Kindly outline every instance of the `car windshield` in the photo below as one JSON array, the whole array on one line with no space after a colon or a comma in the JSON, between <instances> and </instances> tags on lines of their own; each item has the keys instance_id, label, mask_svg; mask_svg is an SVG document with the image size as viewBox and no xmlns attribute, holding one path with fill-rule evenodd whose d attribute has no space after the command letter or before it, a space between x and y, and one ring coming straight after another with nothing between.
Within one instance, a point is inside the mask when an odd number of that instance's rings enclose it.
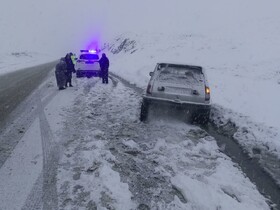
<instances>
[{"instance_id":1,"label":"car windshield","mask_svg":"<svg viewBox=\"0 0 280 210\"><path fill-rule=\"evenodd\" d=\"M204 81L203 80L203 75L200 69L193 69L186 66L167 66L169 65L162 67L161 71L159 75L158 80L161 82L167 83L182 84L193 84Z\"/></svg>"},{"instance_id":2,"label":"car windshield","mask_svg":"<svg viewBox=\"0 0 280 210\"><path fill-rule=\"evenodd\" d=\"M80 59L87 60L99 60L99 56L96 54L82 54L81 56L80 54Z\"/></svg>"}]
</instances>

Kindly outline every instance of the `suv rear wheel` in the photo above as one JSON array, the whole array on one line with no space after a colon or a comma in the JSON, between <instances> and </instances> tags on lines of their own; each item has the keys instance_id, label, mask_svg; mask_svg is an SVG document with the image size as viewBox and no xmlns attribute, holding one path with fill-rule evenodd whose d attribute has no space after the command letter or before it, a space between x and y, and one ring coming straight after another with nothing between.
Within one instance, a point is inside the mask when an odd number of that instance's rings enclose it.
<instances>
[{"instance_id":1,"label":"suv rear wheel","mask_svg":"<svg viewBox=\"0 0 280 210\"><path fill-rule=\"evenodd\" d=\"M140 121L145 122L147 120L149 109L149 103L144 101L144 99L141 105L140 120Z\"/></svg>"}]
</instances>

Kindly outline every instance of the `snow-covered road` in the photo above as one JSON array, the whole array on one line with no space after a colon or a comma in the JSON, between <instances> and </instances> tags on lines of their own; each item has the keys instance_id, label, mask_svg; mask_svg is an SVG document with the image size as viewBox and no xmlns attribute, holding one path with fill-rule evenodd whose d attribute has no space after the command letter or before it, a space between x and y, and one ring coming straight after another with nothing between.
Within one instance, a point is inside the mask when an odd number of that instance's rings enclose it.
<instances>
[{"instance_id":1,"label":"snow-covered road","mask_svg":"<svg viewBox=\"0 0 280 210\"><path fill-rule=\"evenodd\" d=\"M47 120L45 109L50 106L58 101L56 98L63 99L59 94L55 85L53 73L49 78L36 90L14 110L1 130L0 141L0 178L0 209L57 209L56 176L57 168L59 157L59 148L60 143L56 143L56 137L54 131L50 126L54 121ZM70 90L62 95L67 98L68 103L72 96L74 101L74 96ZM61 110L56 105L56 110L61 114ZM60 120L59 124L63 120L57 117L55 118ZM63 105L65 108L67 105Z\"/></svg>"},{"instance_id":2,"label":"snow-covered road","mask_svg":"<svg viewBox=\"0 0 280 210\"><path fill-rule=\"evenodd\" d=\"M0 74L0 126L1 128L4 121L5 123L5 118L10 115L10 114L18 105L23 100L35 89L39 86L49 73L51 69L53 69L57 62L52 62L31 67L31 68L22 69L17 71L8 73L3 75Z\"/></svg>"},{"instance_id":3,"label":"snow-covered road","mask_svg":"<svg viewBox=\"0 0 280 210\"><path fill-rule=\"evenodd\" d=\"M53 75L30 98L30 100L24 107L35 106L22 113L18 120L11 124L9 130L0 137L13 138L11 131L19 131L16 136L19 140L8 159L4 162L0 170L0 209L118 209L122 210L131 209L260 209L269 209L266 199L259 193L256 187L229 158L220 151L214 138L198 127L186 124L175 119L154 117L147 123L142 123L138 120L141 97L134 90L124 85L116 79L110 81L109 85L103 85L99 78L82 78L78 80L74 79L74 87L61 91L57 91ZM22 130L17 130L19 125Z\"/></svg>"}]
</instances>

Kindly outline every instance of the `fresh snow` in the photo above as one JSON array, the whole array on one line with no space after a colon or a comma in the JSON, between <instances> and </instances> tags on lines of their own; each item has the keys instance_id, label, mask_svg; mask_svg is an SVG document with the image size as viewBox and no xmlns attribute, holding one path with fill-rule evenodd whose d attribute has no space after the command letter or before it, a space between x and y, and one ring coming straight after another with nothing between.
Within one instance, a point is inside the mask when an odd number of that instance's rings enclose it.
<instances>
[{"instance_id":1,"label":"fresh snow","mask_svg":"<svg viewBox=\"0 0 280 210\"><path fill-rule=\"evenodd\" d=\"M57 60L57 57L43 53L29 52L24 52L26 51L22 52L13 52L9 53L5 52L6 53L0 53L0 75L18 70L20 70L28 67L32 67L36 65L42 64L56 60Z\"/></svg>"},{"instance_id":2,"label":"fresh snow","mask_svg":"<svg viewBox=\"0 0 280 210\"><path fill-rule=\"evenodd\" d=\"M0 54L0 75L23 68L55 60L69 52L89 47L93 42L100 46L106 42L103 49L108 55L111 62L110 70L133 84L145 89L149 80L149 74L157 62L167 61L184 63L203 66L207 73L210 86L213 106L212 120L218 127L233 123L237 130L233 136L253 157L267 152L280 158L280 104L279 95L280 85L279 10L280 4L278 0L244 0L226 1L178 0L174 3L168 0L141 1L121 0L95 1L85 0L86 7L80 7L66 0L38 2L29 0L22 2L10 0L0 6L0 16L1 45ZM142 124L138 121L140 98L132 91L119 83L115 86L104 86L96 79L82 79L75 81L75 88L59 92L55 96L44 109L45 115L39 119L43 126L36 119L0 170L1 178L0 182L1 208L10 208L20 209L28 197L28 192L33 191L32 186L41 181L40 174L42 158L45 154L36 138L46 138L53 138L52 146L61 157L57 177L58 205L63 208L93 208L104 209L108 208L123 209L145 208L144 200L154 209L269 209L263 197L249 180L231 160L219 151L215 140L196 127L188 126L177 121L168 123L160 120L152 128L156 130L156 137L148 126ZM149 188L141 190L135 195L141 184L147 184L145 176L157 181L148 183ZM49 84L50 94L54 94L56 88L53 75ZM15 188L24 184L27 185L19 190ZM34 151L28 149L36 147Z\"/></svg>"},{"instance_id":3,"label":"fresh snow","mask_svg":"<svg viewBox=\"0 0 280 210\"><path fill-rule=\"evenodd\" d=\"M242 135L240 140L242 145L253 145L261 148L268 144L268 150L280 157L280 144L279 140L280 136L280 101L277 97L280 89L280 71L277 65L280 65L278 61L273 59L265 61L261 54L256 55L260 59L251 60L245 56L250 56L242 51L248 42L240 40L240 47L233 47L233 43L225 38L219 39L191 33L183 34L178 34L148 33L142 34L128 33L116 37L104 45L104 50L108 52L109 58L111 58L111 66L110 70L116 74L144 89L146 89L149 79L149 72L153 71L157 62L183 63L202 66L206 72L210 86L212 102L213 106L217 111L215 118L220 117L224 123L231 121L239 128L248 128L250 133L255 138L247 138L243 141ZM253 147L248 147L249 153L251 153Z\"/></svg>"},{"instance_id":4,"label":"fresh snow","mask_svg":"<svg viewBox=\"0 0 280 210\"><path fill-rule=\"evenodd\" d=\"M11 156L0 169L0 209L21 209L27 199L27 197L32 189L33 186L39 177L41 173L43 162L42 152L41 135L39 126L39 122L38 118L37 118L22 138L12 153Z\"/></svg>"},{"instance_id":5,"label":"fresh snow","mask_svg":"<svg viewBox=\"0 0 280 210\"><path fill-rule=\"evenodd\" d=\"M30 205L33 197L43 184L42 180L51 180L56 179L56 191L41 189L41 193L48 193L46 199L55 198L59 209L84 209L88 208L107 209L129 209L144 208L148 206L152 209L251 209L269 209L267 201L258 191L255 186L228 157L221 153L216 143L215 139L196 126L188 125L175 119L156 118L146 125L138 121L141 96L115 79L107 85L102 84L100 78L73 78L74 87L61 91L57 91L54 74L49 78L44 84L45 90L38 89L38 104L40 125L36 119L21 141L26 143L36 141L32 146L43 147L31 150L37 154L29 153L29 149L18 144L20 151L16 148L11 156L0 170L0 174L7 174L2 176L1 187L9 197L1 202L3 209L13 206L16 210ZM26 186L19 192L17 188L19 184L9 187L12 180L7 170L13 167L14 161L21 154L32 157L28 162L20 165L26 169L31 163L36 165L28 170L33 176L27 176ZM43 166L32 161L38 156L44 159ZM44 101L50 99L46 106L42 106ZM17 167L14 173L24 175L16 170L22 169ZM17 202L11 203L18 194ZM17 183L26 180L17 178ZM42 172L43 179L39 178ZM46 205L45 201L40 206Z\"/></svg>"},{"instance_id":6,"label":"fresh snow","mask_svg":"<svg viewBox=\"0 0 280 210\"><path fill-rule=\"evenodd\" d=\"M221 153L214 139L201 130L176 121L167 122L159 119L147 124L143 124L138 121L139 109L139 97L131 90L123 86L119 81L116 87L112 83L104 86L99 79L79 79L75 85L80 90L75 92L76 98L72 107L65 110L68 114L65 126L61 132L66 135L62 138L66 143L66 148L60 163L58 187L59 191L61 208L83 208L88 207L124 209L135 209L140 206L147 205L154 209L263 209L269 209L264 199L258 192L256 188L232 162L228 157ZM145 202L146 197L150 194L150 198ZM143 177L148 183L142 182ZM149 186L144 186L150 182Z\"/></svg>"}]
</instances>

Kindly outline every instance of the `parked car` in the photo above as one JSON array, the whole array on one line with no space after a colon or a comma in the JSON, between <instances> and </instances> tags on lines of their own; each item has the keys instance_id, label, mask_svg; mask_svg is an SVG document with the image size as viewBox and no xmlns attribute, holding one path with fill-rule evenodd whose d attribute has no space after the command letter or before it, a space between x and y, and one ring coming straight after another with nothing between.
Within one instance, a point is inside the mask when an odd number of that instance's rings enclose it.
<instances>
[{"instance_id":1,"label":"parked car","mask_svg":"<svg viewBox=\"0 0 280 210\"><path fill-rule=\"evenodd\" d=\"M188 65L184 64L166 63L158 63L155 68L153 72L149 72L151 77L147 87L146 93L143 95L143 99L141 107L140 120L142 121L146 121L148 116L150 106L154 104L158 105L158 110L162 106L166 105L171 106L177 106L181 107L191 113L191 119L196 122L204 124L208 122L211 108L210 91L205 72L203 68L199 66Z\"/></svg>"},{"instance_id":2,"label":"parked car","mask_svg":"<svg viewBox=\"0 0 280 210\"><path fill-rule=\"evenodd\" d=\"M76 76L78 77L82 77L84 76L89 77L93 76L98 77L102 74L100 74L101 71L99 63L99 58L98 54L96 50L81 50L81 53L78 59L77 60L75 67L76 71Z\"/></svg>"}]
</instances>

